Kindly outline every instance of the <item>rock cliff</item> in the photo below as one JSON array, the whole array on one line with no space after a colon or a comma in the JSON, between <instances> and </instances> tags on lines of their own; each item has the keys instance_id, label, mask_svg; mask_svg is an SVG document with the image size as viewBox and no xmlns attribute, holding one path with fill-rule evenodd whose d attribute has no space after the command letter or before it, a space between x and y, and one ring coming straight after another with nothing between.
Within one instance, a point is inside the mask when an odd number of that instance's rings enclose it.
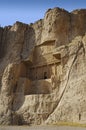
<instances>
[{"instance_id":1,"label":"rock cliff","mask_svg":"<svg viewBox=\"0 0 86 130\"><path fill-rule=\"evenodd\" d=\"M5 28L0 27L0 125L24 125L39 124L37 125L46 124L53 124L59 122L71 122L86 123L86 9L76 10L70 13L63 9L57 8L49 9L46 13L43 20L41 19L35 23L30 25L19 22L17 22L12 26L3 27Z\"/></svg>"}]
</instances>

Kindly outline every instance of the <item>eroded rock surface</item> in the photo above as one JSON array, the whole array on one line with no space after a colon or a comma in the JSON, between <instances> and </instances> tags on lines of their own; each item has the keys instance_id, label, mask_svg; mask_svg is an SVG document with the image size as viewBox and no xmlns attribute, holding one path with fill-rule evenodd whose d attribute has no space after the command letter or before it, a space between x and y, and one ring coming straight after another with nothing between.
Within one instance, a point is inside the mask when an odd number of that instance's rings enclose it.
<instances>
[{"instance_id":1,"label":"eroded rock surface","mask_svg":"<svg viewBox=\"0 0 86 130\"><path fill-rule=\"evenodd\" d=\"M37 125L46 124L53 124L60 121L67 122L65 121L71 122L86 123L86 10L84 9L74 11L70 13L63 9L57 8L49 9L46 13L44 19L42 19L33 24L28 25L20 22L16 22L13 26L3 27L5 28L0 28L0 125L24 125L39 124Z\"/></svg>"}]
</instances>

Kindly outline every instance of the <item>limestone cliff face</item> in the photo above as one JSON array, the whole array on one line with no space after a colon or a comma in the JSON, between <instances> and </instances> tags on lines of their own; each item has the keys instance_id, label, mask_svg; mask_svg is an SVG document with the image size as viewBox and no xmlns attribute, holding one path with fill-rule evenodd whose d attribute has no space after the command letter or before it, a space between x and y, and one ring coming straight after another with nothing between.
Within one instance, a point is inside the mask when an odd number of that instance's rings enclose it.
<instances>
[{"instance_id":1,"label":"limestone cliff face","mask_svg":"<svg viewBox=\"0 0 86 130\"><path fill-rule=\"evenodd\" d=\"M46 13L44 19L40 20L33 24L28 25L20 22L16 22L13 26L3 27L5 28L0 28L0 125L16 125L45 124L43 123L49 124L53 124L60 121L66 122L71 122L86 123L86 63L86 10L84 9L74 11L70 13L63 9L57 8L49 9Z\"/></svg>"}]
</instances>

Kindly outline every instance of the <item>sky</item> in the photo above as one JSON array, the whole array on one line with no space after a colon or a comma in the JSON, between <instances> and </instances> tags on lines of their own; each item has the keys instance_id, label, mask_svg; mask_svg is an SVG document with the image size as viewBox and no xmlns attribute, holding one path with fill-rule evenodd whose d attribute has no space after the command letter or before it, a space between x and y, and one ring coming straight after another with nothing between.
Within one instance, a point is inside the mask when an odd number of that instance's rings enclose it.
<instances>
[{"instance_id":1,"label":"sky","mask_svg":"<svg viewBox=\"0 0 86 130\"><path fill-rule=\"evenodd\" d=\"M18 21L29 24L29 23L33 23L38 20L43 18L46 11L50 8L58 7L63 8L70 12L71 11L77 9L85 8L86 10L86 0L0 0L0 26L5 26L12 25L17 21Z\"/></svg>"}]
</instances>

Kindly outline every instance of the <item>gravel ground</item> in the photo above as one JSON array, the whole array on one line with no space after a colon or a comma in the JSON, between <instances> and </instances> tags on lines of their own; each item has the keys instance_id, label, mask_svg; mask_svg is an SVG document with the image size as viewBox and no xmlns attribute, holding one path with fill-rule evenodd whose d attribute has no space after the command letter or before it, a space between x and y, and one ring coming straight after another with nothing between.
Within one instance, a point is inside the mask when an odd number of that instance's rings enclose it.
<instances>
[{"instance_id":1,"label":"gravel ground","mask_svg":"<svg viewBox=\"0 0 86 130\"><path fill-rule=\"evenodd\" d=\"M86 130L86 128L81 128L83 127L79 128L81 127L76 127L62 126L30 126L32 127L24 126L2 126L1 128L0 126L0 130Z\"/></svg>"}]
</instances>

